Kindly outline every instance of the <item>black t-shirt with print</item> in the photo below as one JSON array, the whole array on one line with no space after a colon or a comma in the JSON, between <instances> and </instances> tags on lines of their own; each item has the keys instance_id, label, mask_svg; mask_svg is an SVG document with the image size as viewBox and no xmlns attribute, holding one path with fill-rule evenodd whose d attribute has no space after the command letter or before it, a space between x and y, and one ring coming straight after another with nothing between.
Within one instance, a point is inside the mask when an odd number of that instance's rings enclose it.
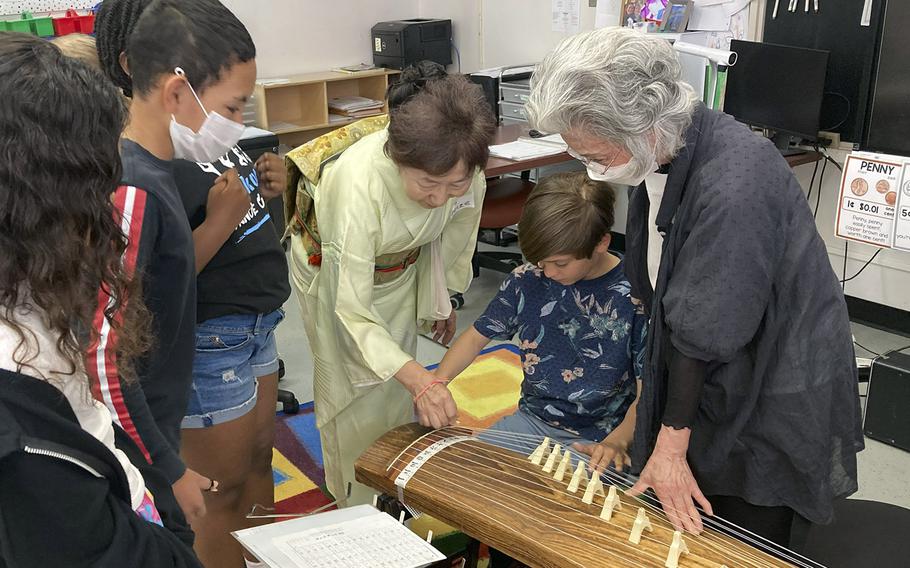
<instances>
[{"instance_id":1,"label":"black t-shirt with print","mask_svg":"<svg viewBox=\"0 0 910 568\"><path fill-rule=\"evenodd\" d=\"M197 322L232 314L253 314L268 313L282 306L290 294L287 261L264 198L259 191L258 176L252 160L237 146L213 163L198 163L180 160L175 161L174 174L179 192L193 231L205 220L208 194L217 177L230 168L235 168L250 196L251 205L250 210L225 243L197 277Z\"/></svg>"}]
</instances>

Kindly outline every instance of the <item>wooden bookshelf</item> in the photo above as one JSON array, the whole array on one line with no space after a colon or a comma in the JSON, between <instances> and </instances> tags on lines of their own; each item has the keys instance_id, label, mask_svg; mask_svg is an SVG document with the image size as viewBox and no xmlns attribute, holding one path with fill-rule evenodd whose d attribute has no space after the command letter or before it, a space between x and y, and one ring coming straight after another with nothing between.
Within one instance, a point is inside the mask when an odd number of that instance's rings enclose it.
<instances>
[{"instance_id":1,"label":"wooden bookshelf","mask_svg":"<svg viewBox=\"0 0 910 568\"><path fill-rule=\"evenodd\" d=\"M256 125L277 134L282 143L295 147L326 132L357 120L351 119L329 122L328 100L339 96L360 96L384 101L387 88L399 70L378 69L350 74L337 72L320 72L288 77L277 80L266 80L257 82L254 99L255 105ZM382 110L388 111L385 105Z\"/></svg>"}]
</instances>

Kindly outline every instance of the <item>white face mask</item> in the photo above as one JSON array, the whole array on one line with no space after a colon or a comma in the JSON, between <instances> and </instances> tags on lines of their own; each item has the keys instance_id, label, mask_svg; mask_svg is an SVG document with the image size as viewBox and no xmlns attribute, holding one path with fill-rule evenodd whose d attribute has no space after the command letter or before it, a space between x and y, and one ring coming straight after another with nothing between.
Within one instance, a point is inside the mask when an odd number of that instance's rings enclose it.
<instances>
[{"instance_id":1,"label":"white face mask","mask_svg":"<svg viewBox=\"0 0 910 568\"><path fill-rule=\"evenodd\" d=\"M607 182L620 185L633 186L637 186L641 184L648 175L658 169L657 161L652 150L648 162L640 161L633 157L627 163L620 166L608 168L604 171L600 165L595 163L589 163L587 167L587 173L589 178L593 180Z\"/></svg>"},{"instance_id":2,"label":"white face mask","mask_svg":"<svg viewBox=\"0 0 910 568\"><path fill-rule=\"evenodd\" d=\"M177 122L173 115L169 127L175 158L204 163L212 162L227 153L240 139L245 129L244 125L230 120L215 112L210 113L205 109L192 86L186 81L195 99L206 115L206 118L198 133L188 127ZM186 80L184 70L178 67L174 72Z\"/></svg>"},{"instance_id":3,"label":"white face mask","mask_svg":"<svg viewBox=\"0 0 910 568\"><path fill-rule=\"evenodd\" d=\"M634 187L640 185L649 174L657 170L659 166L656 157L656 147L652 147L649 151L649 156L643 160L633 156L627 163L617 166L612 166L612 161L608 166L582 158L570 151L569 154L585 163L588 177L593 180Z\"/></svg>"}]
</instances>

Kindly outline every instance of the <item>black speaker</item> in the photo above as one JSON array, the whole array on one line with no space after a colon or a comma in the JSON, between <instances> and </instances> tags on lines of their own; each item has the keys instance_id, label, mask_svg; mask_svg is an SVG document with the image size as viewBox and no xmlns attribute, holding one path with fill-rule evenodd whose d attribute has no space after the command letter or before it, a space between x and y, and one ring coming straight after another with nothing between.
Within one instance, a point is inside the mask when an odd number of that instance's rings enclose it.
<instances>
[{"instance_id":1,"label":"black speaker","mask_svg":"<svg viewBox=\"0 0 910 568\"><path fill-rule=\"evenodd\" d=\"M910 451L910 356L900 353L894 353L874 360L868 386L864 425L864 432L868 437L905 450Z\"/></svg>"},{"instance_id":2,"label":"black speaker","mask_svg":"<svg viewBox=\"0 0 910 568\"><path fill-rule=\"evenodd\" d=\"M498 125L499 122L499 78L491 76L487 74L471 74L467 77L473 82L481 87L483 91L484 97L490 106L492 114Z\"/></svg>"}]
</instances>

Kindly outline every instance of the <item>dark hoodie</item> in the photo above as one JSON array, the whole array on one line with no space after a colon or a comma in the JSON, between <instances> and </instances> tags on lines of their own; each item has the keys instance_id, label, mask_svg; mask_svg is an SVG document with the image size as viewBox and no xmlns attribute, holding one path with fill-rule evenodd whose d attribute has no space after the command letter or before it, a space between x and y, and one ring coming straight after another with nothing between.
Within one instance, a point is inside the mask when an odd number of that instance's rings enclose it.
<instances>
[{"instance_id":1,"label":"dark hoodie","mask_svg":"<svg viewBox=\"0 0 910 568\"><path fill-rule=\"evenodd\" d=\"M164 477L148 464L126 434L115 424L116 444L141 471L166 527L147 522L132 510L127 476L114 455L99 441L81 428L67 400L59 390L45 381L0 369L0 568L64 566L69 567L153 568L165 567L202 568L192 550L192 535Z\"/></svg>"}]
</instances>

